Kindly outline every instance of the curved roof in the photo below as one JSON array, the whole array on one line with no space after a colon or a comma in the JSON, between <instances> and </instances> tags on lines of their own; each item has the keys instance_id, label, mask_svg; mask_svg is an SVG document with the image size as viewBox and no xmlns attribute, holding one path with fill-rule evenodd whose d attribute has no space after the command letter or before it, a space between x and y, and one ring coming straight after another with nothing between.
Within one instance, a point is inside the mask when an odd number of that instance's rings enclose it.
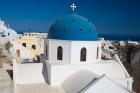
<instances>
[{"instance_id":1,"label":"curved roof","mask_svg":"<svg viewBox=\"0 0 140 93\"><path fill-rule=\"evenodd\" d=\"M88 41L94 41L98 40L98 34L97 34L95 26L87 19L74 13L73 14L64 16L65 17L62 17L57 20L54 23L50 28L48 35L48 38L51 39L69 40Z\"/></svg>"}]
</instances>

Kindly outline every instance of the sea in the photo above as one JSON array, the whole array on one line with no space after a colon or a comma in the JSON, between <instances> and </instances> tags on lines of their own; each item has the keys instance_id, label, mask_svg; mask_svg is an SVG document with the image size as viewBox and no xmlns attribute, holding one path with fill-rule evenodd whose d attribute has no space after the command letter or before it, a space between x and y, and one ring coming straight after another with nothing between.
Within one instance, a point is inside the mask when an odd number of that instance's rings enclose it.
<instances>
[{"instance_id":1,"label":"sea","mask_svg":"<svg viewBox=\"0 0 140 93\"><path fill-rule=\"evenodd\" d=\"M130 40L131 41L140 41L140 35L138 34L139 35L134 35L126 34L128 35L122 34L124 35L118 34L120 35L116 34L99 34L99 37L102 37L106 40L113 40L126 41Z\"/></svg>"},{"instance_id":2,"label":"sea","mask_svg":"<svg viewBox=\"0 0 140 93\"><path fill-rule=\"evenodd\" d=\"M126 34L99 34L97 35L101 38L104 38L106 40L111 40L124 41L129 41L127 40L134 41L140 41L140 35L139 34L135 35L137 34L133 35L129 34L124 35ZM18 34L22 34L26 32L27 31L19 31ZM43 32L39 31L34 31L40 33L44 33L47 31L41 31Z\"/></svg>"}]
</instances>

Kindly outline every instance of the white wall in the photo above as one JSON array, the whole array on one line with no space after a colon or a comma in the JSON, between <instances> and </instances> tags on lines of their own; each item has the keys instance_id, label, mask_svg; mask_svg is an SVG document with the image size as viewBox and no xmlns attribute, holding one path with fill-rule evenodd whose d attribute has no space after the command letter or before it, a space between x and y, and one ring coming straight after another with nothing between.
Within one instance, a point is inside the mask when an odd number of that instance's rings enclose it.
<instances>
[{"instance_id":1,"label":"white wall","mask_svg":"<svg viewBox=\"0 0 140 93\"><path fill-rule=\"evenodd\" d=\"M96 62L100 59L101 55L100 46L100 41L77 41L63 40L59 40L49 39L44 42L46 42L45 45L48 45L48 54L49 62L60 62L70 64L82 64L86 62L87 63L91 63ZM81 50L84 46L85 47L87 51L86 61L84 62L80 62L80 54ZM63 59L62 61L58 60L57 59L57 48L60 46L62 46L63 50ZM99 47L98 56L98 60L97 57L97 47Z\"/></svg>"},{"instance_id":2,"label":"white wall","mask_svg":"<svg viewBox=\"0 0 140 93\"><path fill-rule=\"evenodd\" d=\"M91 72L96 74L100 76L104 74L105 74L109 77L113 79L117 79L118 78L119 80L119 78L123 79L124 82L120 82L121 83L126 87L127 87L127 81L125 75L126 74L122 71L124 70L119 67L112 68L113 65L109 63L105 64L100 64L96 63L94 64L86 64L76 65L78 64L70 65L52 65L51 68L51 84L52 86L57 85L59 85L63 83L64 81L65 80L72 75L77 72L81 70L86 70L91 71ZM117 81L119 82L118 80Z\"/></svg>"},{"instance_id":3,"label":"white wall","mask_svg":"<svg viewBox=\"0 0 140 93\"><path fill-rule=\"evenodd\" d=\"M26 48L19 44L15 41L13 43L14 51L15 49L14 53L15 52L14 54L16 55L16 50L18 50L19 48L20 52L20 58L32 58L30 53L29 52Z\"/></svg>"},{"instance_id":4,"label":"white wall","mask_svg":"<svg viewBox=\"0 0 140 93\"><path fill-rule=\"evenodd\" d=\"M18 85L22 84L26 84L39 83L45 83L45 81L42 73L43 69L43 63L32 63L22 64L14 62L13 69L14 67L13 72L13 79L15 84L20 84Z\"/></svg>"},{"instance_id":5,"label":"white wall","mask_svg":"<svg viewBox=\"0 0 140 93\"><path fill-rule=\"evenodd\" d=\"M86 58L86 62L85 60L86 63L90 63L97 62L98 58L97 60L97 53L98 41L72 41L71 50L71 64L80 64L84 63L84 62L80 62L80 53L82 48L85 47L87 51Z\"/></svg>"},{"instance_id":6,"label":"white wall","mask_svg":"<svg viewBox=\"0 0 140 93\"><path fill-rule=\"evenodd\" d=\"M45 57L41 56L41 61L43 64L43 69L42 73L45 81L49 84L50 84L51 78L51 67L50 63L46 61L47 60L43 58Z\"/></svg>"},{"instance_id":7,"label":"white wall","mask_svg":"<svg viewBox=\"0 0 140 93\"><path fill-rule=\"evenodd\" d=\"M62 85L64 89L69 91L69 88L74 89L72 90L76 91L82 87L83 87L83 85L79 85L82 84L88 85L84 82L85 80L83 79L86 77L88 76L86 75L86 76L84 75L80 77L78 77L74 74L76 73L80 74L80 71L85 70L85 71L89 71L91 74L88 75L89 80L91 80L92 77L93 79L95 74L96 75L100 76L104 74L115 81L116 82L129 89L131 90L133 89L128 86L132 86L132 80L133 82L132 78L126 78L125 73L124 73L122 68L121 67L113 68L112 67L116 66L109 63L105 64L101 64L96 63L92 64L84 64L78 65L80 64L66 65L52 65L51 68L50 72L51 70L50 76L51 74L50 84L51 86ZM70 80L73 80L73 82L73 83L68 83L68 84L64 82L69 82L69 80L69 78L71 78ZM77 84L79 84L78 86L74 85L78 83L74 83L77 82L79 81L74 81L75 80L79 80L81 82ZM76 89L72 87L69 86L76 86ZM84 81L83 82L82 80L84 80ZM73 93L75 93L74 91Z\"/></svg>"},{"instance_id":8,"label":"white wall","mask_svg":"<svg viewBox=\"0 0 140 93\"><path fill-rule=\"evenodd\" d=\"M49 54L48 52L49 62L59 62L70 63L70 49L71 41L57 40L55 40L49 39L47 43L48 45L48 50ZM64 60L60 61L62 60L57 60L57 49L60 45L63 49L63 58L62 59Z\"/></svg>"},{"instance_id":9,"label":"white wall","mask_svg":"<svg viewBox=\"0 0 140 93\"><path fill-rule=\"evenodd\" d=\"M96 81L92 83L81 92L79 93L92 93L94 90L94 93L133 93L133 92L124 87L117 83L113 81L111 81L113 80L107 77L103 77L105 76L98 78L100 79L94 80Z\"/></svg>"}]
</instances>

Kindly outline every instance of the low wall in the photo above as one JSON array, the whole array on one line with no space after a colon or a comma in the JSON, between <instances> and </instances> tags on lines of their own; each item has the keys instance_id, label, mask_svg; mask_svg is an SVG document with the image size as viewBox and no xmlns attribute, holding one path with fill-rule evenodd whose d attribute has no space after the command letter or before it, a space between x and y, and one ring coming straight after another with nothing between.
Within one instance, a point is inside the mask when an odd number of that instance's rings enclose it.
<instances>
[{"instance_id":1,"label":"low wall","mask_svg":"<svg viewBox=\"0 0 140 93\"><path fill-rule=\"evenodd\" d=\"M116 53L113 57L114 61L115 60L120 64L124 71L127 78L130 78L131 77L124 66L121 61L117 55Z\"/></svg>"},{"instance_id":2,"label":"low wall","mask_svg":"<svg viewBox=\"0 0 140 93\"><path fill-rule=\"evenodd\" d=\"M130 76L126 69L117 55L116 53L113 58L115 59L113 60L115 60L120 64L124 71L126 76L127 79L128 77L128 82L127 82L128 84L127 88L130 90L132 90L133 77Z\"/></svg>"},{"instance_id":3,"label":"low wall","mask_svg":"<svg viewBox=\"0 0 140 93\"><path fill-rule=\"evenodd\" d=\"M100 76L104 74L105 74L110 78L114 80L116 82L131 90L132 88L131 89L132 83L132 79L126 77L124 72L123 71L123 70L119 64L114 64L114 65L112 64L113 62L110 63L101 63L103 64L98 63L93 65L89 64L77 65L52 65L51 68L51 75L50 84L51 86L62 85L65 90L75 90L75 91L79 88L76 87L76 89L73 89L73 87L70 88L70 86L74 86L75 85L75 87L77 83L75 83L79 80L77 79L82 80L81 83L87 79L84 80L85 77L89 76L88 78L90 78L87 80L91 80L94 76L91 76L93 74L84 75L82 75L78 77L75 75L79 74L77 75L84 73L81 71L89 71L89 72L94 74L94 72L96 72L95 75L99 75ZM74 82L74 85L72 84L70 83ZM81 86L83 84L79 85ZM83 77L81 76L85 76ZM77 81L75 81L76 79ZM77 92L73 92L75 93Z\"/></svg>"},{"instance_id":4,"label":"low wall","mask_svg":"<svg viewBox=\"0 0 140 93\"><path fill-rule=\"evenodd\" d=\"M22 84L26 84L39 83L45 83L45 81L42 73L43 69L43 63L31 63L23 64L17 63L16 60L13 64L13 79L15 84L20 84L18 85Z\"/></svg>"},{"instance_id":5,"label":"low wall","mask_svg":"<svg viewBox=\"0 0 140 93\"><path fill-rule=\"evenodd\" d=\"M51 68L51 84L52 86L56 85L60 85L63 81L67 79L67 77L69 77L75 73L81 70L87 70L92 72L92 73L96 72L95 74L99 75L100 76L104 74L106 74L108 77L113 78L124 78L125 80L125 75L123 71L120 66L118 66L113 69L112 67L113 67L117 64L112 65L114 64L109 63L99 64L98 63L93 65L92 64L74 65L52 65Z\"/></svg>"}]
</instances>

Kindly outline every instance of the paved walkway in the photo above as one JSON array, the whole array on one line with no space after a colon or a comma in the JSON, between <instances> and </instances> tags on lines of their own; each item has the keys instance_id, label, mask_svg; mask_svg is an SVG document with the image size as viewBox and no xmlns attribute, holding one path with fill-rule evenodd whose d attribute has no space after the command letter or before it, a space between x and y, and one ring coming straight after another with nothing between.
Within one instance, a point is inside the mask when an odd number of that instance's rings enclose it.
<instances>
[{"instance_id":1,"label":"paved walkway","mask_svg":"<svg viewBox=\"0 0 140 93\"><path fill-rule=\"evenodd\" d=\"M57 87L51 87L47 84L26 84L24 85L17 85L15 89L15 93L65 93L65 92L62 87L58 86L60 87L56 86Z\"/></svg>"},{"instance_id":2,"label":"paved walkway","mask_svg":"<svg viewBox=\"0 0 140 93\"><path fill-rule=\"evenodd\" d=\"M6 69L4 68L0 68L0 93L13 93L13 83L10 76L9 75Z\"/></svg>"}]
</instances>

